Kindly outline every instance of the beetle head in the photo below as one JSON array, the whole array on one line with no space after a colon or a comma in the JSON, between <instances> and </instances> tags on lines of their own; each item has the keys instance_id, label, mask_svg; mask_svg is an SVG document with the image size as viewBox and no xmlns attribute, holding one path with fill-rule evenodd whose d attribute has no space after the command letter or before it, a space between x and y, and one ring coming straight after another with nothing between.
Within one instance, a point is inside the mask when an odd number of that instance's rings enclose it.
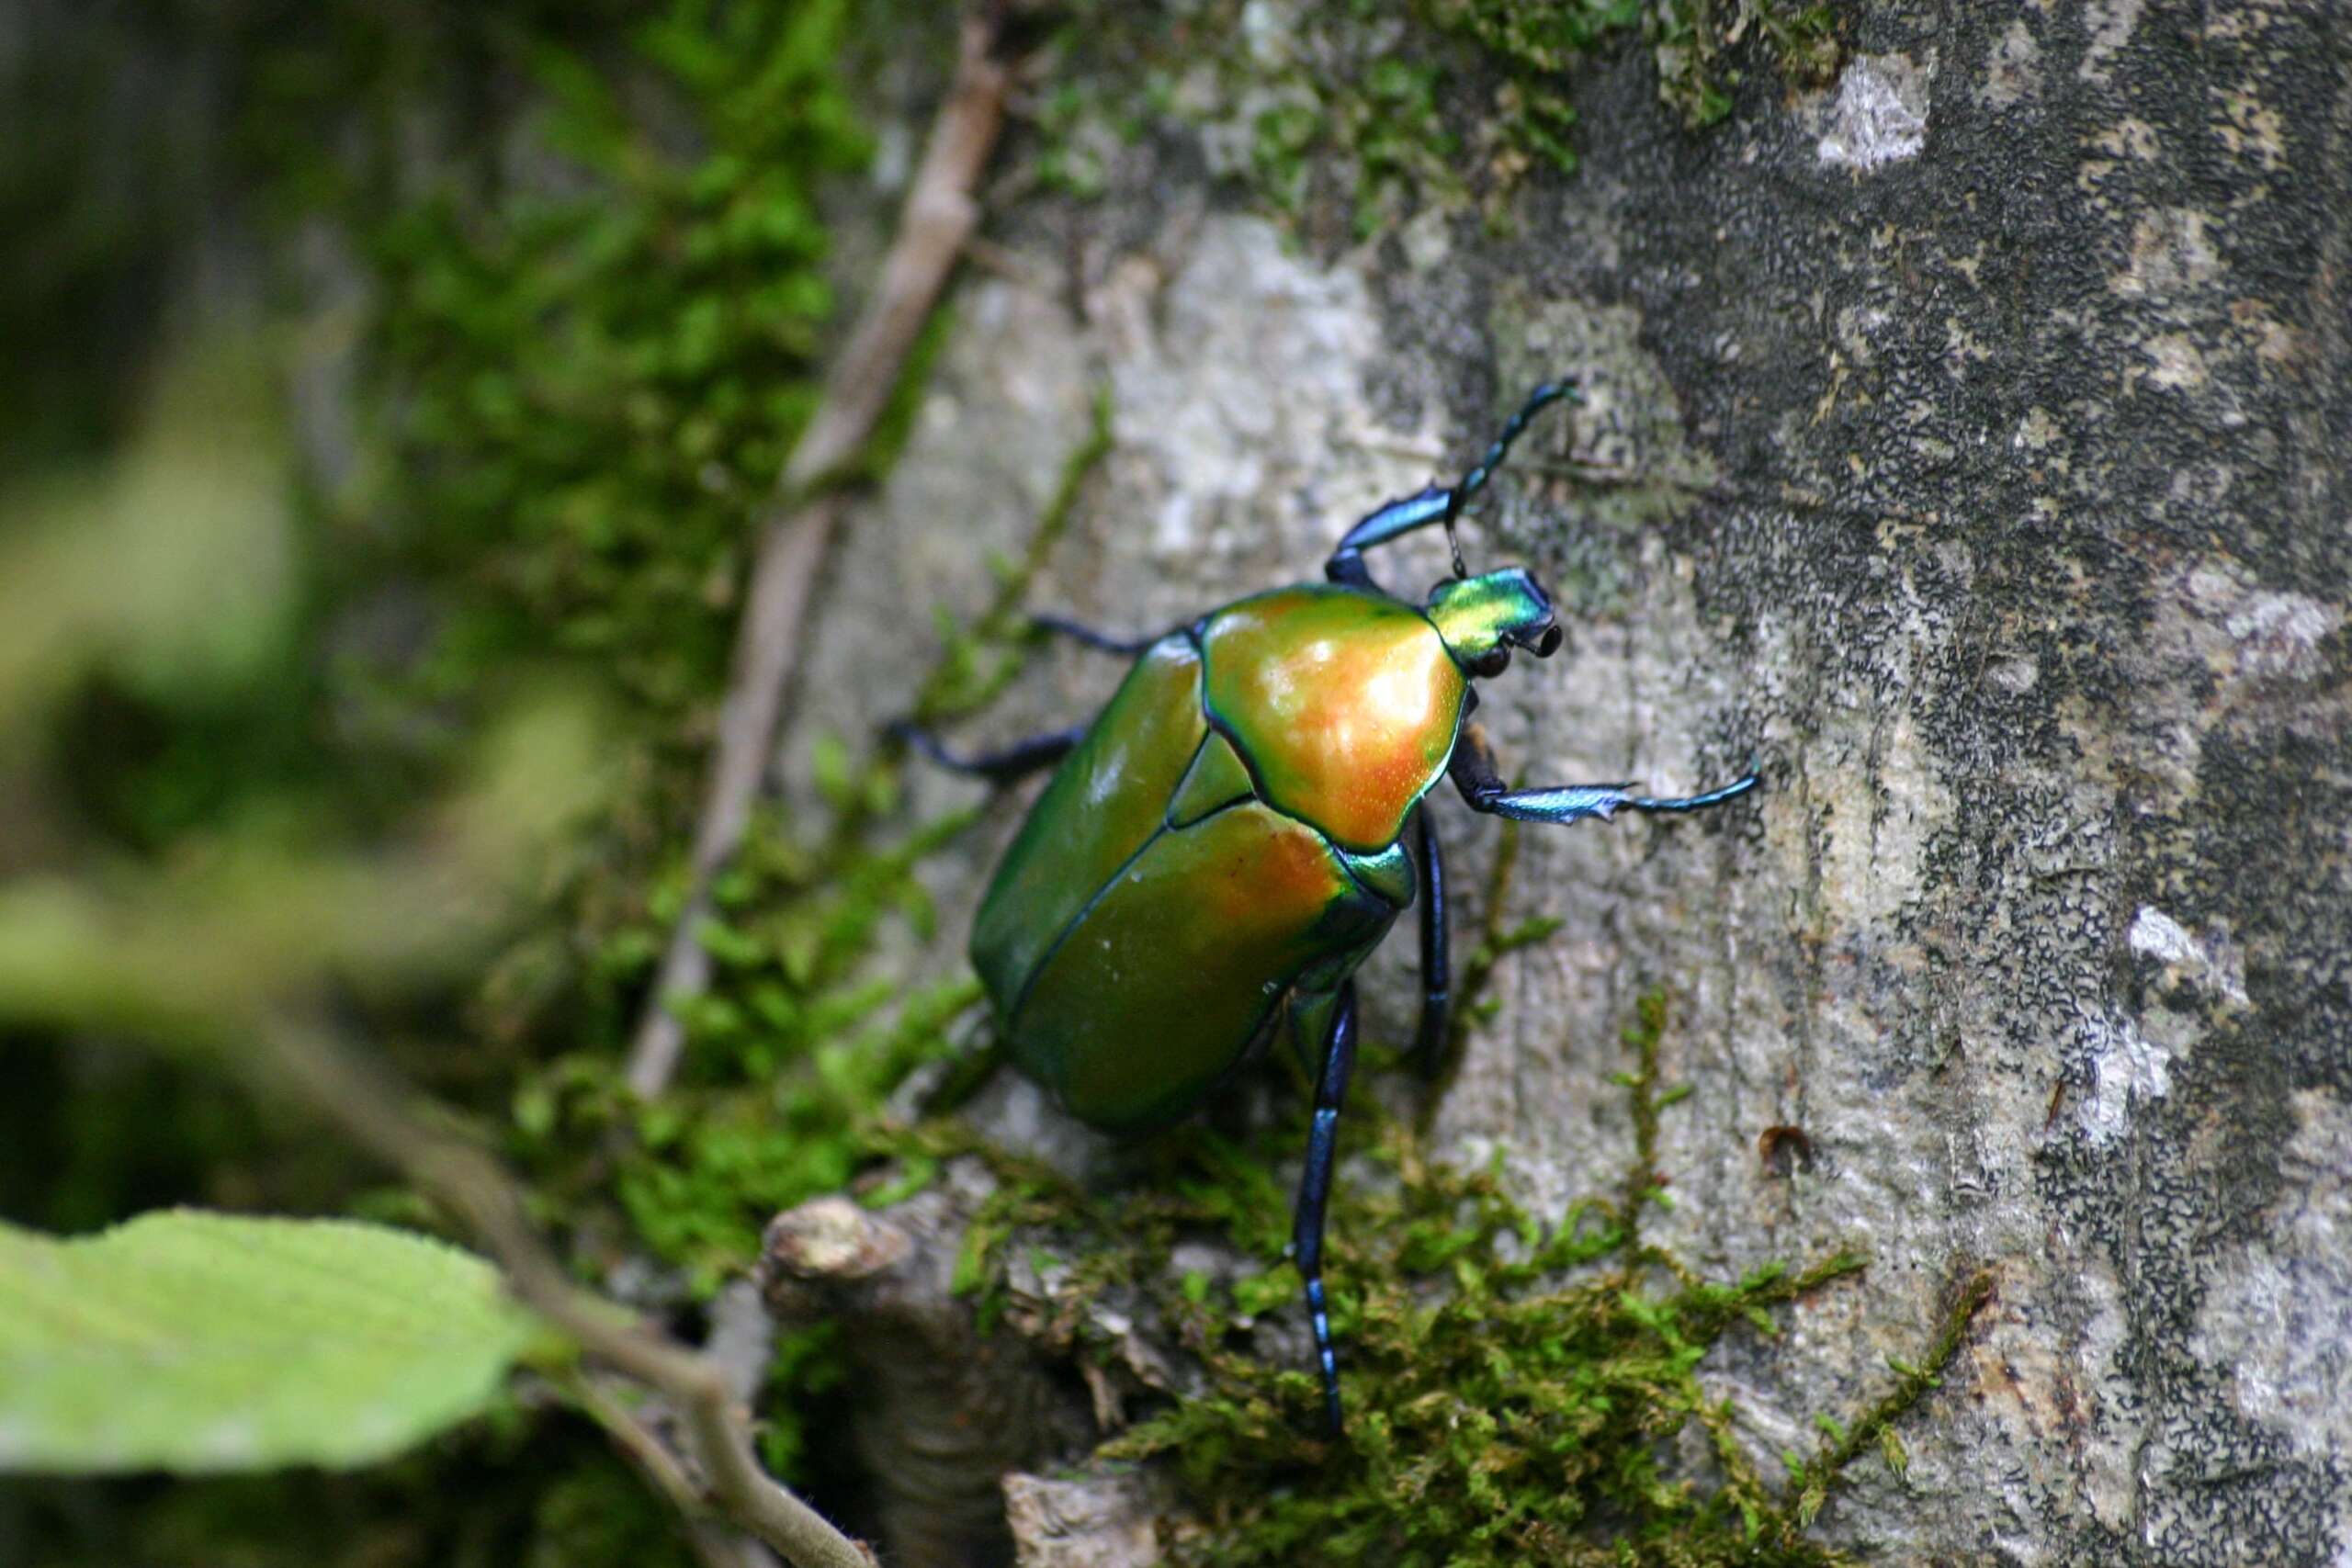
<instances>
[{"instance_id":1,"label":"beetle head","mask_svg":"<svg viewBox=\"0 0 2352 1568\"><path fill-rule=\"evenodd\" d=\"M1426 611L1457 663L1471 674L1483 677L1500 673L1509 665L1511 647L1524 648L1539 658L1547 657L1559 646L1561 636L1548 594L1525 569L1515 567L1475 576L1441 581L1430 592Z\"/></svg>"}]
</instances>

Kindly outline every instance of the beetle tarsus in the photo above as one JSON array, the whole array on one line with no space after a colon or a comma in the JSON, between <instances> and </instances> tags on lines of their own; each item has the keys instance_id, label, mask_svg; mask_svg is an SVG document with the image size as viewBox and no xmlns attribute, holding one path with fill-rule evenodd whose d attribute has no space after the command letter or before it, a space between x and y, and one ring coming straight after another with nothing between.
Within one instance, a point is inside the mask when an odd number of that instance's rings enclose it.
<instances>
[{"instance_id":1,"label":"beetle tarsus","mask_svg":"<svg viewBox=\"0 0 2352 1568\"><path fill-rule=\"evenodd\" d=\"M1561 824L1591 818L1609 818L1619 809L1665 813L1690 813L1727 802L1757 787L1760 778L1753 771L1728 784L1690 796L1661 797L1636 795L1637 783L1576 784L1512 790L1502 780L1493 751L1478 726L1464 725L1449 766L1449 773L1466 803L1476 811L1510 819Z\"/></svg>"},{"instance_id":2,"label":"beetle tarsus","mask_svg":"<svg viewBox=\"0 0 2352 1568\"><path fill-rule=\"evenodd\" d=\"M1630 797L1620 803L1628 808L1656 812L1688 812L1706 808L1737 797L1757 787L1760 782L1759 775L1753 771L1726 785L1694 795L1683 797Z\"/></svg>"}]
</instances>

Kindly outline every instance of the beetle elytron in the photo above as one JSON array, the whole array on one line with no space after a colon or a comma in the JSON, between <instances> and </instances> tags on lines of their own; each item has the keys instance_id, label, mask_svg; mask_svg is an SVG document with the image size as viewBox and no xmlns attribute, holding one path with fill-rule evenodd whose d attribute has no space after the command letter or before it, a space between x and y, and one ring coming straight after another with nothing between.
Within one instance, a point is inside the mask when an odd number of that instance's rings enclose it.
<instances>
[{"instance_id":1,"label":"beetle elytron","mask_svg":"<svg viewBox=\"0 0 2352 1568\"><path fill-rule=\"evenodd\" d=\"M1612 784L1510 790L1471 714L1478 698L1469 680L1502 673L1515 648L1546 658L1561 642L1548 594L1522 567L1467 576L1454 533L1456 521L1537 410L1576 393L1564 380L1539 387L1463 479L1385 504L1348 531L1326 564L1327 583L1288 587L1234 603L1158 637L1127 642L1057 619L1041 623L1092 647L1136 657L1127 678L1094 721L989 755L958 759L911 729L906 738L940 763L1000 782L1060 764L997 870L978 915L970 949L1012 1059L1077 1118L1112 1132L1144 1132L1182 1116L1285 1023L1303 1055L1320 1043L1311 1133L1295 1213L1294 1257L1303 1277L1331 1433L1340 1429L1340 1395L1320 1266L1338 1116L1356 1051L1354 970L1419 894L1424 998L1416 1047L1426 1068L1435 1066L1447 1024L1449 961L1442 861L1423 795L1445 774L1474 810L1519 820L1561 824L1625 810L1689 813L1754 788L1755 774L1691 797L1653 798ZM1447 529L1455 572L1418 606L1380 588L1363 551L1434 524Z\"/></svg>"}]
</instances>

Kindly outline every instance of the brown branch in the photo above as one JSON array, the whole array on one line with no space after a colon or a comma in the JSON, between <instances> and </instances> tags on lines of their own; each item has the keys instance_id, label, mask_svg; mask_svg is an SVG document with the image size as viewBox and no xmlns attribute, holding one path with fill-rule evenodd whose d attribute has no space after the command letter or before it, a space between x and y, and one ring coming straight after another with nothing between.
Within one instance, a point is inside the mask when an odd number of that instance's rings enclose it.
<instances>
[{"instance_id":1,"label":"brown branch","mask_svg":"<svg viewBox=\"0 0 2352 1568\"><path fill-rule=\"evenodd\" d=\"M780 479L780 509L768 524L752 572L706 796L695 840L689 888L632 1044L626 1078L635 1094L650 1099L668 1085L684 1046L684 1028L672 1009L707 988L711 965L697 932L713 912L712 882L741 845L778 731L811 592L841 516L842 499L820 492L864 446L902 372L905 361L978 218L973 192L1001 129L1009 73L993 56L998 33L993 6L982 5L965 19L956 79L935 121L880 279L828 379L824 399L797 443Z\"/></svg>"},{"instance_id":2,"label":"brown branch","mask_svg":"<svg viewBox=\"0 0 2352 1568\"><path fill-rule=\"evenodd\" d=\"M584 1355L662 1393L678 1412L687 1447L704 1479L696 1494L799 1568L876 1568L876 1558L759 1467L747 1418L736 1404L723 1370L571 1280L526 1216L522 1192L493 1159L480 1149L434 1131L407 1107L411 1093L367 1057L319 1029L279 1019L265 1026L253 1066L265 1087L293 1092L463 1221L498 1265L513 1295L577 1342ZM647 1465L658 1485L675 1494L684 1478Z\"/></svg>"}]
</instances>

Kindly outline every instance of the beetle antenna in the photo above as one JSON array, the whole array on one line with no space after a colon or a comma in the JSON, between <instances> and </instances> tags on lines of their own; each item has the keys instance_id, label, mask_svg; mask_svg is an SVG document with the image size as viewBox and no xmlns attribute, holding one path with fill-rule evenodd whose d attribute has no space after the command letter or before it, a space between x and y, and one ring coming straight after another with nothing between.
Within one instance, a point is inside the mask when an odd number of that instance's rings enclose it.
<instances>
[{"instance_id":1,"label":"beetle antenna","mask_svg":"<svg viewBox=\"0 0 2352 1568\"><path fill-rule=\"evenodd\" d=\"M1442 520L1449 542L1454 576L1458 580L1468 576L1459 543L1456 522L1467 502L1480 491L1507 458L1510 447L1537 412L1553 402L1566 399L1573 403L1581 401L1577 382L1566 378L1540 384L1505 426L1476 464L1470 468L1450 492Z\"/></svg>"}]
</instances>

